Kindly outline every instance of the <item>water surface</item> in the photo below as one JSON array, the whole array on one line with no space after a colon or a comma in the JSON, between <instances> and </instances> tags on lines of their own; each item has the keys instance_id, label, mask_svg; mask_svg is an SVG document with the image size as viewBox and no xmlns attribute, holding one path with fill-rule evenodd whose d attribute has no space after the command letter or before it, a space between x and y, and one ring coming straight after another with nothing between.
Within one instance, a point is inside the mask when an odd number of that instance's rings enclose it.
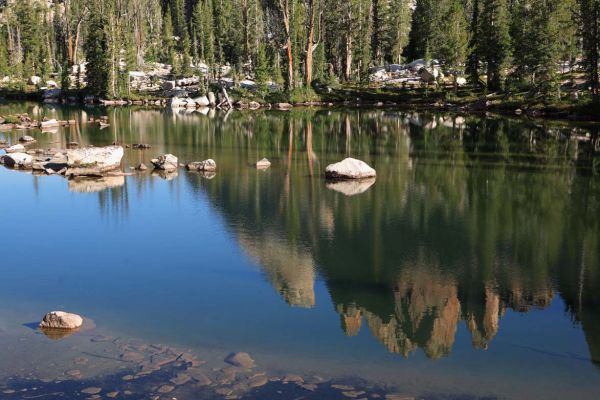
<instances>
[{"instance_id":1,"label":"water surface","mask_svg":"<svg viewBox=\"0 0 600 400\"><path fill-rule=\"evenodd\" d=\"M27 132L39 141L34 147L64 147L73 140L83 145L149 143L151 150L127 150L123 170L168 151L183 161L215 159L219 169L214 177L183 171L165 177L150 172L100 181L77 181L0 169L3 236L0 240L0 342L11 343L11 352L0 350L0 380L29 372L13 366L14 353L27 359L27 339L34 331L24 326L52 309L66 309L87 316L103 332L189 349L202 355L246 351L267 371L361 380L412 396L443 395L510 398L600 398L600 167L592 144L599 132L595 127L504 118L401 112L389 109L370 110L304 109L291 111L181 113L161 110L50 107L16 103L0 105L0 114L26 111L36 117L77 119L78 125L51 133ZM349 156L362 159L377 170L377 180L358 183L327 183L322 176L325 166ZM37 363L50 363L54 345L39 345ZM109 115L111 126L101 130L85 121L98 115ZM261 172L251 165L264 156L271 160L272 167ZM0 136L14 143L22 133L10 132Z\"/></svg>"}]
</instances>

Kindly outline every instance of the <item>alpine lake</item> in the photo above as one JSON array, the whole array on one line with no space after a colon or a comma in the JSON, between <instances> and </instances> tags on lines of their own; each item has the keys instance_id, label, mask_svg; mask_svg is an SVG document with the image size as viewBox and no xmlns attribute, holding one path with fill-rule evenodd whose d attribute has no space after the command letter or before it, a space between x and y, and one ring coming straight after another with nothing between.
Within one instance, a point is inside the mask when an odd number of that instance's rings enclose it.
<instances>
[{"instance_id":1,"label":"alpine lake","mask_svg":"<svg viewBox=\"0 0 600 400\"><path fill-rule=\"evenodd\" d=\"M367 399L600 399L600 155L595 147L600 126L502 116L400 111L392 108L296 108L290 111L179 112L164 109L81 107L0 102L0 116L26 112L33 118L75 120L76 124L44 133L38 130L0 132L0 138L14 145L24 133L38 140L27 148L66 148L73 141L80 146L145 143L150 149L125 148L122 170L129 175L98 179L67 179L0 167L0 399ZM348 157L361 159L377 170L377 179L355 182L328 182L324 177L325 166ZM37 328L42 315L55 309L81 314L85 320L83 329L65 337L48 337ZM150 160L170 152L182 162L215 159L217 173L189 172L182 168L168 175L152 171ZM246 352L254 362L242 366L229 362L228 354ZM110 125L102 129L88 120L106 115ZM266 156L273 165L259 171L252 165ZM143 173L131 169L142 162L151 168Z\"/></svg>"}]
</instances>

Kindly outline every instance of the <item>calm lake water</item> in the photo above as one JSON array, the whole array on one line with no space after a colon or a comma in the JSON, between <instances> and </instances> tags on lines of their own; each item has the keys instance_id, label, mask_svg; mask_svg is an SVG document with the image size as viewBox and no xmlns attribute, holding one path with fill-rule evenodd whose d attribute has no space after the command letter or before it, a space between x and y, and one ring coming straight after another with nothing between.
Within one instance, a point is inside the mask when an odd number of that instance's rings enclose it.
<instances>
[{"instance_id":1,"label":"calm lake water","mask_svg":"<svg viewBox=\"0 0 600 400\"><path fill-rule=\"evenodd\" d=\"M188 349L198 354L225 355L232 351L247 351L264 370L358 381L417 397L599 399L600 389L600 159L585 136L596 137L599 128L507 118L400 112L395 110L298 109L291 112L266 111L189 113L129 108L75 108L15 103L0 105L0 115L25 112L35 117L77 119L78 125L53 132L27 131L39 141L31 147L63 148L72 140L84 145L149 143L151 150L126 150L124 170L166 152L178 156L181 162L213 158L219 166L214 177L183 171L166 177L150 172L96 181L75 181L0 168L2 234L0 241L0 383L33 373L33 365L54 368L57 352L80 351L69 343L90 333L82 332L55 343L36 333L31 324L53 308L84 314L102 333ZM331 184L322 179L325 166L349 156L361 159L377 169L377 181ZM108 115L111 126L102 130L85 122L92 116ZM250 166L265 156L273 166L264 172ZM24 132L0 133L0 137L14 143Z\"/></svg>"}]
</instances>

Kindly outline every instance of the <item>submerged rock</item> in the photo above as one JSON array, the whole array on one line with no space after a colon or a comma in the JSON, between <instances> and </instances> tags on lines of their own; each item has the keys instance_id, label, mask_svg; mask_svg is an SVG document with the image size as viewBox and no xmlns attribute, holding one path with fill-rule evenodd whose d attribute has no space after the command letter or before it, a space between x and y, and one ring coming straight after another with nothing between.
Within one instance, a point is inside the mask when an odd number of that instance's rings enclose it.
<instances>
[{"instance_id":1,"label":"submerged rock","mask_svg":"<svg viewBox=\"0 0 600 400\"><path fill-rule=\"evenodd\" d=\"M216 171L217 166L215 161L211 159L209 159L199 162L191 162L186 165L186 169L190 170L191 171L197 171L212 172Z\"/></svg>"},{"instance_id":2,"label":"submerged rock","mask_svg":"<svg viewBox=\"0 0 600 400\"><path fill-rule=\"evenodd\" d=\"M64 312L65 311L53 311L46 314L40 323L39 327L43 329L63 329L67 330L78 329L83 325L83 321L82 317L76 314Z\"/></svg>"},{"instance_id":3,"label":"submerged rock","mask_svg":"<svg viewBox=\"0 0 600 400\"><path fill-rule=\"evenodd\" d=\"M248 353L242 352L236 353L231 353L223 360L227 363L240 368L249 369L254 367L255 363Z\"/></svg>"},{"instance_id":4,"label":"submerged rock","mask_svg":"<svg viewBox=\"0 0 600 400\"><path fill-rule=\"evenodd\" d=\"M270 167L271 165L270 161L268 159L264 158L263 159L257 162L256 164L256 168L261 169L265 169Z\"/></svg>"},{"instance_id":5,"label":"submerged rock","mask_svg":"<svg viewBox=\"0 0 600 400\"><path fill-rule=\"evenodd\" d=\"M179 165L178 158L171 154L165 154L151 160L151 163L154 165L155 169L166 171L173 171L178 169Z\"/></svg>"},{"instance_id":6,"label":"submerged rock","mask_svg":"<svg viewBox=\"0 0 600 400\"><path fill-rule=\"evenodd\" d=\"M331 179L361 179L375 177L376 175L376 171L363 161L352 158L347 158L340 162L328 165L325 172L326 178Z\"/></svg>"}]
</instances>

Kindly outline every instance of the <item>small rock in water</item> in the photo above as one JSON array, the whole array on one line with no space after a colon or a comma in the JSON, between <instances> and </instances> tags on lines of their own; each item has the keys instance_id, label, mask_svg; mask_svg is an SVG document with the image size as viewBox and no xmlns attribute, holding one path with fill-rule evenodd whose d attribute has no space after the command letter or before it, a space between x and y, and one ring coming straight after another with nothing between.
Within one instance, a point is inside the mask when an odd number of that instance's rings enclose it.
<instances>
[{"instance_id":1,"label":"small rock in water","mask_svg":"<svg viewBox=\"0 0 600 400\"><path fill-rule=\"evenodd\" d=\"M248 383L250 388L254 388L263 386L267 384L268 382L268 378L264 375L259 375L261 376L256 376L250 379Z\"/></svg>"},{"instance_id":2,"label":"small rock in water","mask_svg":"<svg viewBox=\"0 0 600 400\"><path fill-rule=\"evenodd\" d=\"M112 391L114 392L110 392L105 395L110 398L114 398L118 396L119 392L117 391Z\"/></svg>"},{"instance_id":3,"label":"small rock in water","mask_svg":"<svg viewBox=\"0 0 600 400\"><path fill-rule=\"evenodd\" d=\"M20 143L21 142L34 142L36 141L33 137L26 135L19 138Z\"/></svg>"},{"instance_id":4,"label":"small rock in water","mask_svg":"<svg viewBox=\"0 0 600 400\"><path fill-rule=\"evenodd\" d=\"M66 372L66 375L72 376L76 376L81 375L81 372L80 371L75 369L76 370L70 370Z\"/></svg>"},{"instance_id":5,"label":"small rock in water","mask_svg":"<svg viewBox=\"0 0 600 400\"><path fill-rule=\"evenodd\" d=\"M151 161L155 168L159 170L170 171L176 170L179 167L178 158L171 154L165 154L151 160Z\"/></svg>"},{"instance_id":6,"label":"small rock in water","mask_svg":"<svg viewBox=\"0 0 600 400\"><path fill-rule=\"evenodd\" d=\"M286 382L302 383L304 382L304 380L301 376L293 374L288 374L283 378L283 382Z\"/></svg>"},{"instance_id":7,"label":"small rock in water","mask_svg":"<svg viewBox=\"0 0 600 400\"><path fill-rule=\"evenodd\" d=\"M366 393L363 391L345 391L341 393L346 397L352 398L356 398Z\"/></svg>"},{"instance_id":8,"label":"small rock in water","mask_svg":"<svg viewBox=\"0 0 600 400\"><path fill-rule=\"evenodd\" d=\"M337 384L334 384L330 387L337 389L345 391L353 391L354 389L354 387L353 386Z\"/></svg>"},{"instance_id":9,"label":"small rock in water","mask_svg":"<svg viewBox=\"0 0 600 400\"><path fill-rule=\"evenodd\" d=\"M193 171L197 171L212 172L216 171L217 166L215 161L211 159L209 159L199 162L191 162L189 163L185 166L187 170Z\"/></svg>"},{"instance_id":10,"label":"small rock in water","mask_svg":"<svg viewBox=\"0 0 600 400\"><path fill-rule=\"evenodd\" d=\"M224 361L229 364L233 365L237 367L248 369L253 368L255 365L254 361L248 353L242 352L237 353L232 353L227 356Z\"/></svg>"},{"instance_id":11,"label":"small rock in water","mask_svg":"<svg viewBox=\"0 0 600 400\"><path fill-rule=\"evenodd\" d=\"M45 315L39 326L40 328L51 329L77 329L81 327L83 323L82 317L76 314L69 313L62 311L53 311Z\"/></svg>"},{"instance_id":12,"label":"small rock in water","mask_svg":"<svg viewBox=\"0 0 600 400\"><path fill-rule=\"evenodd\" d=\"M265 169L270 167L271 166L271 162L268 159L264 158L263 159L257 162L256 164L256 168L261 169Z\"/></svg>"},{"instance_id":13,"label":"small rock in water","mask_svg":"<svg viewBox=\"0 0 600 400\"><path fill-rule=\"evenodd\" d=\"M95 387L89 387L84 389L83 390L82 388L81 393L88 394L92 395L100 393L102 390L101 388Z\"/></svg>"},{"instance_id":14,"label":"small rock in water","mask_svg":"<svg viewBox=\"0 0 600 400\"><path fill-rule=\"evenodd\" d=\"M149 168L143 163L140 163L135 169L139 171L145 171Z\"/></svg>"},{"instance_id":15,"label":"small rock in water","mask_svg":"<svg viewBox=\"0 0 600 400\"><path fill-rule=\"evenodd\" d=\"M159 387L157 391L160 393L168 393L174 390L175 388L174 386L170 385L164 385L160 387Z\"/></svg>"}]
</instances>

